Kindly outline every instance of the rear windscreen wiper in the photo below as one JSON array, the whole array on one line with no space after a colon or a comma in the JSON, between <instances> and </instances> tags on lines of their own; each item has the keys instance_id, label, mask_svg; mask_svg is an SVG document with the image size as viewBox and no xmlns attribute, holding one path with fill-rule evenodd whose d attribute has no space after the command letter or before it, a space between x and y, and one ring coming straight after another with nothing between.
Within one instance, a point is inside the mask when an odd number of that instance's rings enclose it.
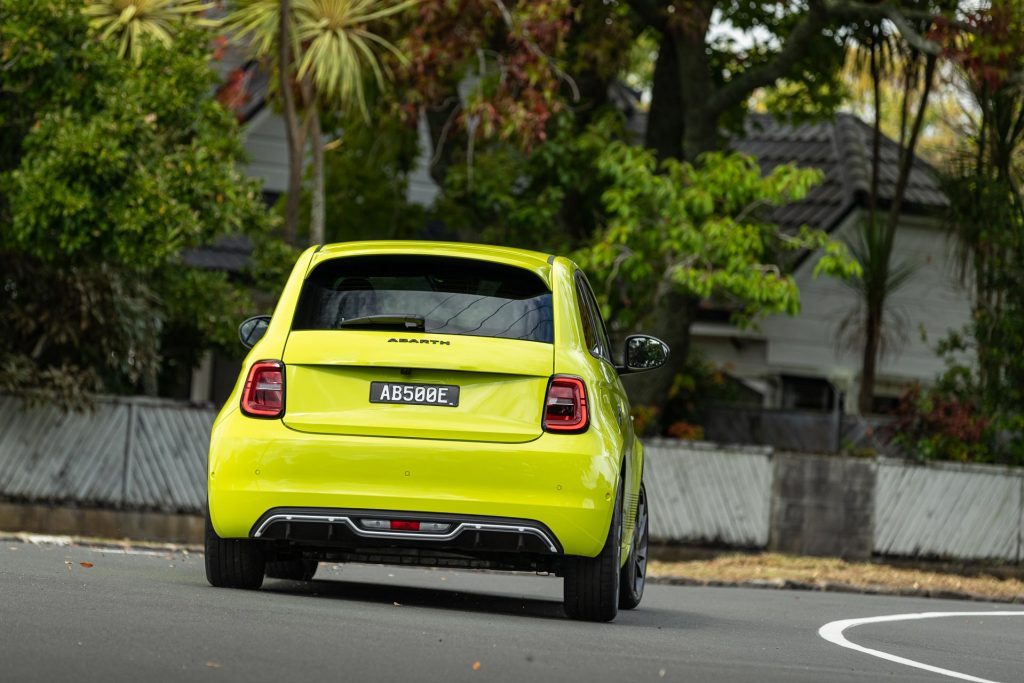
<instances>
[{"instance_id":1,"label":"rear windscreen wiper","mask_svg":"<svg viewBox=\"0 0 1024 683\"><path fill-rule=\"evenodd\" d=\"M403 315L381 314L356 317L340 321L337 325L338 329L350 327L385 329L396 329L414 331L425 331L425 320L423 316L407 314Z\"/></svg>"}]
</instances>

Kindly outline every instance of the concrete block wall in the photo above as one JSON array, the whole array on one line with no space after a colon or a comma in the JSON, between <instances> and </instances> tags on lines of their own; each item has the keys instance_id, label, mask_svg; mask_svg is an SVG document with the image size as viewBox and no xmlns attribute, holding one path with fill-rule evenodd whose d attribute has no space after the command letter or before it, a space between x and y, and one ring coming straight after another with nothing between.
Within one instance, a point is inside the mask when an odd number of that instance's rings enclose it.
<instances>
[{"instance_id":1,"label":"concrete block wall","mask_svg":"<svg viewBox=\"0 0 1024 683\"><path fill-rule=\"evenodd\" d=\"M793 554L842 557L859 560L870 559L874 548L874 505L877 474L877 463L869 460L779 453L774 456L769 550Z\"/></svg>"}]
</instances>

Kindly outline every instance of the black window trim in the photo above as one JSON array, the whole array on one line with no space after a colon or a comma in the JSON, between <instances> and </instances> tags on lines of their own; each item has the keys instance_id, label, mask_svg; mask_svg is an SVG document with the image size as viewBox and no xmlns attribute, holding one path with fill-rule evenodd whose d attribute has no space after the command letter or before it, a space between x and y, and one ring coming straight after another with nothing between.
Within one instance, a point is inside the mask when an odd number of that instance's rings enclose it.
<instances>
[{"instance_id":1,"label":"black window trim","mask_svg":"<svg viewBox=\"0 0 1024 683\"><path fill-rule=\"evenodd\" d=\"M582 270L576 269L574 276L574 281L576 288L577 304L581 306L587 305L595 316L599 327L596 331L603 340L602 346L607 355L598 354L588 347L587 351L594 357L603 360L615 370L615 366L611 356L611 343L607 328L597 304L593 290ZM592 304L582 299L588 298Z\"/></svg>"}]
</instances>

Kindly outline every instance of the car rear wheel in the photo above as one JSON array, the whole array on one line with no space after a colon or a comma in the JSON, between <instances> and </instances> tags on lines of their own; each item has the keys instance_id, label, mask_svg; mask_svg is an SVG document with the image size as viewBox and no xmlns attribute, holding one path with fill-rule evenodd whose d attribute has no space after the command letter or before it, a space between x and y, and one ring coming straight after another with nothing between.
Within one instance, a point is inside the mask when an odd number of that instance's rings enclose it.
<instances>
[{"instance_id":1,"label":"car rear wheel","mask_svg":"<svg viewBox=\"0 0 1024 683\"><path fill-rule=\"evenodd\" d=\"M564 582L564 608L567 615L575 620L602 622L612 621L617 615L619 599L622 513L622 486L620 482L611 523L606 542L599 555L595 558L571 557L566 559Z\"/></svg>"},{"instance_id":2,"label":"car rear wheel","mask_svg":"<svg viewBox=\"0 0 1024 683\"><path fill-rule=\"evenodd\" d=\"M299 581L310 581L314 576L318 567L318 561L305 559L292 559L288 560L275 560L266 562L265 576L269 578Z\"/></svg>"},{"instance_id":3,"label":"car rear wheel","mask_svg":"<svg viewBox=\"0 0 1024 683\"><path fill-rule=\"evenodd\" d=\"M208 514L205 524L205 568L208 581L212 586L245 589L258 589L262 584L267 563L263 550L257 541L246 539L223 539L215 533Z\"/></svg>"},{"instance_id":4,"label":"car rear wheel","mask_svg":"<svg viewBox=\"0 0 1024 683\"><path fill-rule=\"evenodd\" d=\"M636 516L630 553L626 563L621 573L619 603L619 609L634 609L640 604L643 594L647 570L647 561L649 537L649 517L645 487L641 484L637 505Z\"/></svg>"}]
</instances>

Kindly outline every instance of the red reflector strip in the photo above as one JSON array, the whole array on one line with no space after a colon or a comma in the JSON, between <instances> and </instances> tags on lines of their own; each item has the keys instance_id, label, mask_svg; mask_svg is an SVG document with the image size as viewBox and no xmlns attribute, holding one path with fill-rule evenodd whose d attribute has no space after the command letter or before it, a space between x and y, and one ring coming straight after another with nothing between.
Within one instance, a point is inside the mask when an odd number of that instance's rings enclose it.
<instances>
[{"instance_id":1,"label":"red reflector strip","mask_svg":"<svg viewBox=\"0 0 1024 683\"><path fill-rule=\"evenodd\" d=\"M420 522L412 520L390 520L390 529L394 531L420 531Z\"/></svg>"}]
</instances>

